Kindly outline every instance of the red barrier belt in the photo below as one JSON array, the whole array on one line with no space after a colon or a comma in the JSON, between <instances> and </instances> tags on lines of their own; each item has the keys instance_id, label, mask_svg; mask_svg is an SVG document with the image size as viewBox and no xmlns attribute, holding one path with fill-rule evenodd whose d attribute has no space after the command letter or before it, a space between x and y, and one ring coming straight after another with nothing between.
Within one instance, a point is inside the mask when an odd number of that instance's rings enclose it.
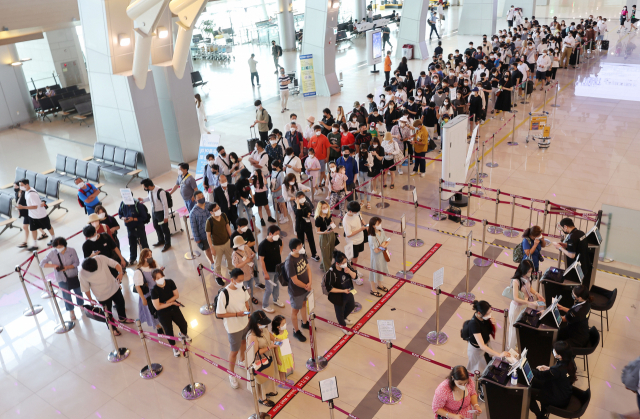
<instances>
[{"instance_id":1,"label":"red barrier belt","mask_svg":"<svg viewBox=\"0 0 640 419\"><path fill-rule=\"evenodd\" d=\"M516 269L519 267L512 265L508 264L498 261L494 259L487 258L483 256L470 252L471 256L474 256L481 259L489 261L492 263L493 263L507 267L514 268L512 269Z\"/></svg>"}]
</instances>

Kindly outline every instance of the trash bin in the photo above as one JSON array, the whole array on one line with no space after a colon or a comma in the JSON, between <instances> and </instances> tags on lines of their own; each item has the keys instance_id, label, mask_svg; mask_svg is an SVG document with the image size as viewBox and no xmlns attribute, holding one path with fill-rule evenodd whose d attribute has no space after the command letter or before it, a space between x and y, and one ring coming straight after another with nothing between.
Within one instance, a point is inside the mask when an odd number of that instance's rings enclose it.
<instances>
[{"instance_id":1,"label":"trash bin","mask_svg":"<svg viewBox=\"0 0 640 419\"><path fill-rule=\"evenodd\" d=\"M414 46L410 44L404 44L402 48L402 56L407 58L409 60L413 59L413 50Z\"/></svg>"}]
</instances>

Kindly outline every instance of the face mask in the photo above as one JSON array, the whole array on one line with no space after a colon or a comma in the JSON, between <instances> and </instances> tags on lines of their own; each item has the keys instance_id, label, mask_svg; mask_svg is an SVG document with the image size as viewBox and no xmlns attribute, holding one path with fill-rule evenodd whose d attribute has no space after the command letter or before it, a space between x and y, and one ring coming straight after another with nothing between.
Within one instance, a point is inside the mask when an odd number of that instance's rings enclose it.
<instances>
[{"instance_id":1,"label":"face mask","mask_svg":"<svg viewBox=\"0 0 640 419\"><path fill-rule=\"evenodd\" d=\"M490 313L488 315L481 317L484 319L482 320L487 320L491 319L491 313Z\"/></svg>"},{"instance_id":2,"label":"face mask","mask_svg":"<svg viewBox=\"0 0 640 419\"><path fill-rule=\"evenodd\" d=\"M161 277L155 280L157 286L163 287L165 284L165 278L163 277Z\"/></svg>"},{"instance_id":3,"label":"face mask","mask_svg":"<svg viewBox=\"0 0 640 419\"><path fill-rule=\"evenodd\" d=\"M337 128L332 128L332 132L336 133L338 130Z\"/></svg>"},{"instance_id":4,"label":"face mask","mask_svg":"<svg viewBox=\"0 0 640 419\"><path fill-rule=\"evenodd\" d=\"M572 294L571 296L574 301L578 299L577 298L576 296Z\"/></svg>"},{"instance_id":5,"label":"face mask","mask_svg":"<svg viewBox=\"0 0 640 419\"><path fill-rule=\"evenodd\" d=\"M321 135L321 131L316 131L315 134L316 136L320 136Z\"/></svg>"},{"instance_id":6,"label":"face mask","mask_svg":"<svg viewBox=\"0 0 640 419\"><path fill-rule=\"evenodd\" d=\"M295 185L296 182L294 181L288 183L292 186Z\"/></svg>"},{"instance_id":7,"label":"face mask","mask_svg":"<svg viewBox=\"0 0 640 419\"><path fill-rule=\"evenodd\" d=\"M346 266L348 265L346 261L345 263L344 263L338 266L343 269L348 267Z\"/></svg>"},{"instance_id":8,"label":"face mask","mask_svg":"<svg viewBox=\"0 0 640 419\"><path fill-rule=\"evenodd\" d=\"M272 237L273 241L278 241L280 239L280 235L278 233L277 235L273 235Z\"/></svg>"},{"instance_id":9,"label":"face mask","mask_svg":"<svg viewBox=\"0 0 640 419\"><path fill-rule=\"evenodd\" d=\"M100 225L100 222L98 221L94 222L92 222L91 225L95 227L97 230Z\"/></svg>"},{"instance_id":10,"label":"face mask","mask_svg":"<svg viewBox=\"0 0 640 419\"><path fill-rule=\"evenodd\" d=\"M22 191L25 191L26 189L26 187L25 186L21 186L18 188Z\"/></svg>"},{"instance_id":11,"label":"face mask","mask_svg":"<svg viewBox=\"0 0 640 419\"><path fill-rule=\"evenodd\" d=\"M284 323L278 327L280 331L281 330L285 330L287 329L287 325L288 324Z\"/></svg>"},{"instance_id":12,"label":"face mask","mask_svg":"<svg viewBox=\"0 0 640 419\"><path fill-rule=\"evenodd\" d=\"M322 213L325 214L327 214L329 211L329 209L322 209Z\"/></svg>"},{"instance_id":13,"label":"face mask","mask_svg":"<svg viewBox=\"0 0 640 419\"><path fill-rule=\"evenodd\" d=\"M209 160L208 163L210 167L211 165L211 168L214 164L214 160Z\"/></svg>"},{"instance_id":14,"label":"face mask","mask_svg":"<svg viewBox=\"0 0 640 419\"><path fill-rule=\"evenodd\" d=\"M215 217L219 217L221 214L221 210L216 210L215 212L214 210L214 215Z\"/></svg>"},{"instance_id":15,"label":"face mask","mask_svg":"<svg viewBox=\"0 0 640 419\"><path fill-rule=\"evenodd\" d=\"M222 183L219 185L224 188L226 188L228 183L226 182Z\"/></svg>"},{"instance_id":16,"label":"face mask","mask_svg":"<svg viewBox=\"0 0 640 419\"><path fill-rule=\"evenodd\" d=\"M302 255L306 253L305 249L303 248L301 248L298 253Z\"/></svg>"},{"instance_id":17,"label":"face mask","mask_svg":"<svg viewBox=\"0 0 640 419\"><path fill-rule=\"evenodd\" d=\"M554 358L558 359L559 357L556 351L555 350L554 348L552 351Z\"/></svg>"},{"instance_id":18,"label":"face mask","mask_svg":"<svg viewBox=\"0 0 640 419\"><path fill-rule=\"evenodd\" d=\"M315 156L316 155L312 153L310 154L309 155L310 158L314 158Z\"/></svg>"},{"instance_id":19,"label":"face mask","mask_svg":"<svg viewBox=\"0 0 640 419\"><path fill-rule=\"evenodd\" d=\"M463 391L467 390L466 389L466 386L464 385L460 385L456 383L456 385L455 383L456 387Z\"/></svg>"},{"instance_id":20,"label":"face mask","mask_svg":"<svg viewBox=\"0 0 640 419\"><path fill-rule=\"evenodd\" d=\"M247 231L248 227L246 226L242 227L240 227L239 230L240 233L243 233Z\"/></svg>"},{"instance_id":21,"label":"face mask","mask_svg":"<svg viewBox=\"0 0 640 419\"><path fill-rule=\"evenodd\" d=\"M89 240L93 241L93 242L97 241L97 240L99 236L97 233L96 235L90 238Z\"/></svg>"},{"instance_id":22,"label":"face mask","mask_svg":"<svg viewBox=\"0 0 640 419\"><path fill-rule=\"evenodd\" d=\"M258 325L260 329L263 329L267 327L267 325Z\"/></svg>"},{"instance_id":23,"label":"face mask","mask_svg":"<svg viewBox=\"0 0 640 419\"><path fill-rule=\"evenodd\" d=\"M260 107L258 106L254 107L257 109L255 110L260 110Z\"/></svg>"},{"instance_id":24,"label":"face mask","mask_svg":"<svg viewBox=\"0 0 640 419\"><path fill-rule=\"evenodd\" d=\"M336 172L336 168L335 167L331 167L330 170L332 172Z\"/></svg>"},{"instance_id":25,"label":"face mask","mask_svg":"<svg viewBox=\"0 0 640 419\"><path fill-rule=\"evenodd\" d=\"M300 198L298 201L298 203L302 205L303 204L305 203L306 199L307 198Z\"/></svg>"},{"instance_id":26,"label":"face mask","mask_svg":"<svg viewBox=\"0 0 640 419\"><path fill-rule=\"evenodd\" d=\"M98 214L98 218L102 220L103 219L105 219L106 215L105 213L100 213L102 214Z\"/></svg>"},{"instance_id":27,"label":"face mask","mask_svg":"<svg viewBox=\"0 0 640 419\"><path fill-rule=\"evenodd\" d=\"M382 231L382 226L381 225L377 225L375 228L380 231Z\"/></svg>"},{"instance_id":28,"label":"face mask","mask_svg":"<svg viewBox=\"0 0 640 419\"><path fill-rule=\"evenodd\" d=\"M349 158L350 154L351 153L344 153L343 156L345 159Z\"/></svg>"},{"instance_id":29,"label":"face mask","mask_svg":"<svg viewBox=\"0 0 640 419\"><path fill-rule=\"evenodd\" d=\"M271 140L270 143L273 147L274 146L277 144L277 141L275 140Z\"/></svg>"},{"instance_id":30,"label":"face mask","mask_svg":"<svg viewBox=\"0 0 640 419\"><path fill-rule=\"evenodd\" d=\"M243 251L245 247L245 245L240 245L238 246L238 250L239 250Z\"/></svg>"},{"instance_id":31,"label":"face mask","mask_svg":"<svg viewBox=\"0 0 640 419\"><path fill-rule=\"evenodd\" d=\"M205 198L201 198L197 200L197 203L200 204L204 204L205 202Z\"/></svg>"},{"instance_id":32,"label":"face mask","mask_svg":"<svg viewBox=\"0 0 640 419\"><path fill-rule=\"evenodd\" d=\"M58 247L55 249L59 252L63 252L65 248L66 247Z\"/></svg>"}]
</instances>

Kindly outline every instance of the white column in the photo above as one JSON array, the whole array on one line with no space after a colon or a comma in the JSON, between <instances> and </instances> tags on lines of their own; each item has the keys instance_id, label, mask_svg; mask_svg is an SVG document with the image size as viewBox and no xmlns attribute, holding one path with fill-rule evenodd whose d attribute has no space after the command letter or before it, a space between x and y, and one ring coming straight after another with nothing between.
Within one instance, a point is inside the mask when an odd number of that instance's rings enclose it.
<instances>
[{"instance_id":1,"label":"white column","mask_svg":"<svg viewBox=\"0 0 640 419\"><path fill-rule=\"evenodd\" d=\"M339 0L307 0L305 10L305 21L302 51L301 55L312 54L314 67L316 90L318 96L329 96L341 92L335 68L336 36L333 29L337 29L338 22Z\"/></svg>"},{"instance_id":2,"label":"white column","mask_svg":"<svg viewBox=\"0 0 640 419\"><path fill-rule=\"evenodd\" d=\"M355 22L359 22L364 18L366 18L366 0L353 0L355 4L354 5L354 18Z\"/></svg>"},{"instance_id":3,"label":"white column","mask_svg":"<svg viewBox=\"0 0 640 419\"><path fill-rule=\"evenodd\" d=\"M396 50L396 55L399 59L402 55L402 45L406 44L410 44L414 45L414 59L429 59L429 54L426 42L426 29L428 13L428 8L429 0L404 0L402 11L402 17L400 23L400 28L398 34Z\"/></svg>"},{"instance_id":4,"label":"white column","mask_svg":"<svg viewBox=\"0 0 640 419\"><path fill-rule=\"evenodd\" d=\"M278 0L278 12L277 16L281 49L288 51L296 50L295 28L293 15L292 11L291 0Z\"/></svg>"},{"instance_id":5,"label":"white column","mask_svg":"<svg viewBox=\"0 0 640 419\"><path fill-rule=\"evenodd\" d=\"M73 85L88 86L88 77L79 40L75 26L70 28L48 31L44 34L48 42L56 71L60 78L60 86L65 87Z\"/></svg>"},{"instance_id":6,"label":"white column","mask_svg":"<svg viewBox=\"0 0 640 419\"><path fill-rule=\"evenodd\" d=\"M465 22L459 26L458 35L481 35L485 34L490 36L496 32L497 0L465 0L460 17L460 22ZM524 0L527 1L536 1L534 0Z\"/></svg>"},{"instance_id":7,"label":"white column","mask_svg":"<svg viewBox=\"0 0 640 419\"><path fill-rule=\"evenodd\" d=\"M35 117L26 80L21 66L12 66L11 63L20 61L15 44L0 46L0 130L15 126L29 121Z\"/></svg>"}]
</instances>

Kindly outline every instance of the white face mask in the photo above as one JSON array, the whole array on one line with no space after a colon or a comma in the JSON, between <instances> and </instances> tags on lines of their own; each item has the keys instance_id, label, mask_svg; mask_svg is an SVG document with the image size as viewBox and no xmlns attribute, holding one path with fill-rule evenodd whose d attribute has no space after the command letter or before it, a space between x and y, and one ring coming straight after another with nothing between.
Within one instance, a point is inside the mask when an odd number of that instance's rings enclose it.
<instances>
[{"instance_id":1,"label":"white face mask","mask_svg":"<svg viewBox=\"0 0 640 419\"><path fill-rule=\"evenodd\" d=\"M456 385L455 383L456 387L463 391L467 390L466 389L466 386L464 385L460 385L456 383Z\"/></svg>"},{"instance_id":2,"label":"white face mask","mask_svg":"<svg viewBox=\"0 0 640 419\"><path fill-rule=\"evenodd\" d=\"M322 209L322 213L325 214L327 214L329 211L329 209Z\"/></svg>"},{"instance_id":3,"label":"white face mask","mask_svg":"<svg viewBox=\"0 0 640 419\"><path fill-rule=\"evenodd\" d=\"M21 186L18 188L22 191L26 191L26 187L25 186Z\"/></svg>"},{"instance_id":4,"label":"white face mask","mask_svg":"<svg viewBox=\"0 0 640 419\"><path fill-rule=\"evenodd\" d=\"M296 182L294 181L288 183L292 186L295 185Z\"/></svg>"},{"instance_id":5,"label":"white face mask","mask_svg":"<svg viewBox=\"0 0 640 419\"><path fill-rule=\"evenodd\" d=\"M214 215L215 217L219 217L221 214L221 210L216 210L215 212L214 210Z\"/></svg>"},{"instance_id":6,"label":"white face mask","mask_svg":"<svg viewBox=\"0 0 640 419\"><path fill-rule=\"evenodd\" d=\"M307 198L300 198L299 200L298 198L298 203L301 204L301 205L305 203L306 199Z\"/></svg>"},{"instance_id":7,"label":"white face mask","mask_svg":"<svg viewBox=\"0 0 640 419\"><path fill-rule=\"evenodd\" d=\"M337 128L332 128L332 132L336 133L338 130Z\"/></svg>"},{"instance_id":8,"label":"white face mask","mask_svg":"<svg viewBox=\"0 0 640 419\"><path fill-rule=\"evenodd\" d=\"M155 280L157 286L163 287L165 284L165 278L163 277L161 277Z\"/></svg>"},{"instance_id":9,"label":"white face mask","mask_svg":"<svg viewBox=\"0 0 640 419\"><path fill-rule=\"evenodd\" d=\"M379 226L378 224L375 228L380 231L382 231L382 228L381 223Z\"/></svg>"},{"instance_id":10,"label":"white face mask","mask_svg":"<svg viewBox=\"0 0 640 419\"><path fill-rule=\"evenodd\" d=\"M279 326L279 330L285 330L287 329L287 325L288 324L284 323L283 324Z\"/></svg>"},{"instance_id":11,"label":"white face mask","mask_svg":"<svg viewBox=\"0 0 640 419\"><path fill-rule=\"evenodd\" d=\"M241 227L240 226L239 231L242 233L246 232L248 228L249 227L243 226L245 227Z\"/></svg>"},{"instance_id":12,"label":"white face mask","mask_svg":"<svg viewBox=\"0 0 640 419\"><path fill-rule=\"evenodd\" d=\"M224 188L226 188L228 183L226 182L222 183L219 185Z\"/></svg>"},{"instance_id":13,"label":"white face mask","mask_svg":"<svg viewBox=\"0 0 640 419\"><path fill-rule=\"evenodd\" d=\"M244 243L243 245L239 245L238 247L238 251L239 250L243 251L245 247Z\"/></svg>"},{"instance_id":14,"label":"white face mask","mask_svg":"<svg viewBox=\"0 0 640 419\"><path fill-rule=\"evenodd\" d=\"M555 350L555 349L552 350L553 354L554 358L558 359L557 358L559 357L556 351Z\"/></svg>"},{"instance_id":15,"label":"white face mask","mask_svg":"<svg viewBox=\"0 0 640 419\"><path fill-rule=\"evenodd\" d=\"M290 130L291 133L294 133L296 130L295 126L294 128L293 126Z\"/></svg>"},{"instance_id":16,"label":"white face mask","mask_svg":"<svg viewBox=\"0 0 640 419\"><path fill-rule=\"evenodd\" d=\"M78 184L78 187L81 189L85 187L86 185L86 183L84 182L82 182Z\"/></svg>"},{"instance_id":17,"label":"white face mask","mask_svg":"<svg viewBox=\"0 0 640 419\"><path fill-rule=\"evenodd\" d=\"M306 253L305 249L303 248L301 248L298 253L302 255Z\"/></svg>"},{"instance_id":18,"label":"white face mask","mask_svg":"<svg viewBox=\"0 0 640 419\"><path fill-rule=\"evenodd\" d=\"M316 136L320 136L321 135L321 131L316 131L315 134Z\"/></svg>"},{"instance_id":19,"label":"white face mask","mask_svg":"<svg viewBox=\"0 0 640 419\"><path fill-rule=\"evenodd\" d=\"M338 266L343 269L347 268L348 265L346 261L345 263L344 263L340 265Z\"/></svg>"},{"instance_id":20,"label":"white face mask","mask_svg":"<svg viewBox=\"0 0 640 419\"><path fill-rule=\"evenodd\" d=\"M490 313L487 315L482 317L484 321L485 320L488 320L492 318L491 313Z\"/></svg>"},{"instance_id":21,"label":"white face mask","mask_svg":"<svg viewBox=\"0 0 640 419\"><path fill-rule=\"evenodd\" d=\"M271 140L270 143L273 147L274 146L277 144L277 141L275 140Z\"/></svg>"},{"instance_id":22,"label":"white face mask","mask_svg":"<svg viewBox=\"0 0 640 419\"><path fill-rule=\"evenodd\" d=\"M100 213L99 215L98 213L98 218L102 220L103 219L105 219L106 215L105 213Z\"/></svg>"},{"instance_id":23,"label":"white face mask","mask_svg":"<svg viewBox=\"0 0 640 419\"><path fill-rule=\"evenodd\" d=\"M89 240L94 241L94 242L97 241L98 237L99 239L99 235L97 233L96 235L90 238Z\"/></svg>"},{"instance_id":24,"label":"white face mask","mask_svg":"<svg viewBox=\"0 0 640 419\"><path fill-rule=\"evenodd\" d=\"M96 231L100 225L100 222L98 221L94 221L96 222L92 222L91 225L95 227L93 228L96 228Z\"/></svg>"},{"instance_id":25,"label":"white face mask","mask_svg":"<svg viewBox=\"0 0 640 419\"><path fill-rule=\"evenodd\" d=\"M266 325L259 325L259 328L262 329L266 328L268 326Z\"/></svg>"},{"instance_id":26,"label":"white face mask","mask_svg":"<svg viewBox=\"0 0 640 419\"><path fill-rule=\"evenodd\" d=\"M57 247L56 250L61 253L62 252L64 251L65 247Z\"/></svg>"},{"instance_id":27,"label":"white face mask","mask_svg":"<svg viewBox=\"0 0 640 419\"><path fill-rule=\"evenodd\" d=\"M332 172L336 172L336 168L334 167L330 167L330 171Z\"/></svg>"},{"instance_id":28,"label":"white face mask","mask_svg":"<svg viewBox=\"0 0 640 419\"><path fill-rule=\"evenodd\" d=\"M273 235L272 238L273 241L278 241L280 239L280 235L278 233L277 235Z\"/></svg>"},{"instance_id":29,"label":"white face mask","mask_svg":"<svg viewBox=\"0 0 640 419\"><path fill-rule=\"evenodd\" d=\"M211 168L214 164L214 160L209 160L208 163L210 167L211 165Z\"/></svg>"}]
</instances>

